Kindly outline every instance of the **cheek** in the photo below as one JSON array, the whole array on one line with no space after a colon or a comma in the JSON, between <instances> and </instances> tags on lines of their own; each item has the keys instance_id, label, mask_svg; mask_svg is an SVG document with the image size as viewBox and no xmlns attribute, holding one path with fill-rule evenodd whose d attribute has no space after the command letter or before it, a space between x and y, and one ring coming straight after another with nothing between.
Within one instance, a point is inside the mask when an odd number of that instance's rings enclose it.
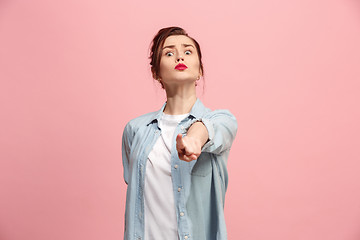
<instances>
[{"instance_id":1,"label":"cheek","mask_svg":"<svg viewBox=\"0 0 360 240\"><path fill-rule=\"evenodd\" d=\"M167 71L169 68L169 63L165 62L167 61L161 60L160 63L160 72Z\"/></svg>"},{"instance_id":2,"label":"cheek","mask_svg":"<svg viewBox=\"0 0 360 240\"><path fill-rule=\"evenodd\" d=\"M200 69L200 63L198 59L195 59L192 65L193 65L194 69L195 71L196 69L196 71Z\"/></svg>"},{"instance_id":3,"label":"cheek","mask_svg":"<svg viewBox=\"0 0 360 240\"><path fill-rule=\"evenodd\" d=\"M198 56L196 55L192 55L191 60L191 64L192 62L193 66L200 66L200 62Z\"/></svg>"}]
</instances>

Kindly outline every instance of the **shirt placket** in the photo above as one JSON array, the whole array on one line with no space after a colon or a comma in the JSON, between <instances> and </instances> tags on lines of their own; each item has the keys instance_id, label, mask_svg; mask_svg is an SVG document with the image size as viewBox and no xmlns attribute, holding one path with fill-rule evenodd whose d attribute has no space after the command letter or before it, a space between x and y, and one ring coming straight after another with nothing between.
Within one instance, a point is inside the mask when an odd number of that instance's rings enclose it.
<instances>
[{"instance_id":1,"label":"shirt placket","mask_svg":"<svg viewBox=\"0 0 360 240\"><path fill-rule=\"evenodd\" d=\"M185 203L184 189L184 185L182 181L182 177L189 177L187 176L181 176L181 174L184 174L184 171L181 171L181 166L183 163L179 160L178 155L176 148L176 140L172 148L171 159L171 170L173 182L174 195L176 212L178 221L178 232L180 239L184 239L186 240L190 238L188 221ZM180 133L185 134L186 130L184 126L186 124L181 122L175 129L174 138Z\"/></svg>"}]
</instances>

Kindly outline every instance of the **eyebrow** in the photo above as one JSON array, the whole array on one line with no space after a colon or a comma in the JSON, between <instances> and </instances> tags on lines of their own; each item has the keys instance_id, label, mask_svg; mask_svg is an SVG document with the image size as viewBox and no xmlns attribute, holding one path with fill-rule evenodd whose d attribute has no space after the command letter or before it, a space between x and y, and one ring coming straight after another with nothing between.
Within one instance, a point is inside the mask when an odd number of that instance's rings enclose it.
<instances>
[{"instance_id":1,"label":"eyebrow","mask_svg":"<svg viewBox=\"0 0 360 240\"><path fill-rule=\"evenodd\" d=\"M173 48L176 46L174 45L169 45L165 47L163 47L163 49L168 48ZM186 47L190 46L194 48L194 46L190 44L181 44L185 47Z\"/></svg>"}]
</instances>

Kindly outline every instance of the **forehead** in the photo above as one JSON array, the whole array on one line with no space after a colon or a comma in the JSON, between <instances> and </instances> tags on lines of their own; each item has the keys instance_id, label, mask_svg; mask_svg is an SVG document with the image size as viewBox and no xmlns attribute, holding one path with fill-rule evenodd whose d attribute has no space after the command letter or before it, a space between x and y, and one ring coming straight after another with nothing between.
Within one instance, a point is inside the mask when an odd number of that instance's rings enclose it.
<instances>
[{"instance_id":1,"label":"forehead","mask_svg":"<svg viewBox=\"0 0 360 240\"><path fill-rule=\"evenodd\" d=\"M190 44L194 45L194 42L188 37L184 35L174 35L167 37L164 42L164 46L171 45L177 45L186 44Z\"/></svg>"}]
</instances>

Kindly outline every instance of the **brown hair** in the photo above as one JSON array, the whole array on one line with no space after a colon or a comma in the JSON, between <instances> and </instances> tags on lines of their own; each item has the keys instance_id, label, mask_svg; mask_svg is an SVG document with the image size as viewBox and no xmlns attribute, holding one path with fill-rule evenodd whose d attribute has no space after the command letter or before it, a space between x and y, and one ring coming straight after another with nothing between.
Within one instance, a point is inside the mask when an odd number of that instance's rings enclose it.
<instances>
[{"instance_id":1,"label":"brown hair","mask_svg":"<svg viewBox=\"0 0 360 240\"><path fill-rule=\"evenodd\" d=\"M160 29L152 41L150 57L148 58L152 60L150 62L152 75L154 79L157 79L159 75L160 71L160 63L163 45L167 37L174 35L184 35L190 38L194 43L197 50L202 75L204 75L203 65L202 60L202 56L199 43L193 38L189 36L187 32L183 29L179 27L173 26L174 27L169 27ZM162 88L164 88L164 84L160 81Z\"/></svg>"}]
</instances>

